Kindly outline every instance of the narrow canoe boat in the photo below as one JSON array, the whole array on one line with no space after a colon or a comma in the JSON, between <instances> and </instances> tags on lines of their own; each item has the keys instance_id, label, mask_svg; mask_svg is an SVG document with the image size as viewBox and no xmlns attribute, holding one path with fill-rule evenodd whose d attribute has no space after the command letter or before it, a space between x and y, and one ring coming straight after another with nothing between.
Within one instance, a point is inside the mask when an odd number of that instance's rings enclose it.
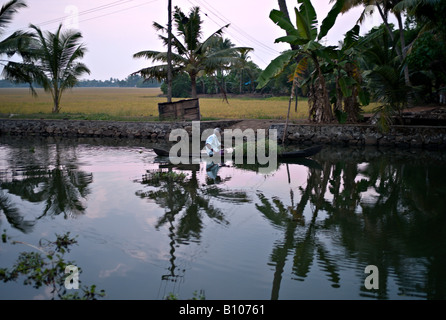
<instances>
[{"instance_id":1,"label":"narrow canoe boat","mask_svg":"<svg viewBox=\"0 0 446 320\"><path fill-rule=\"evenodd\" d=\"M318 153L322 150L322 146L318 145L320 146L316 146L305 148L305 149L288 152L279 153L278 156L279 159L285 159L302 158L309 157L314 155Z\"/></svg>"},{"instance_id":2,"label":"narrow canoe boat","mask_svg":"<svg viewBox=\"0 0 446 320\"><path fill-rule=\"evenodd\" d=\"M288 152L279 153L278 156L279 159L286 159L303 158L312 156L316 154L321 151L322 147L323 146L312 146L314 147L305 148L305 149ZM153 148L154 152L159 156L164 157L168 157L170 152L164 149L157 148ZM208 157L208 155L204 152L203 152L199 154L191 154L190 157Z\"/></svg>"},{"instance_id":3,"label":"narrow canoe boat","mask_svg":"<svg viewBox=\"0 0 446 320\"><path fill-rule=\"evenodd\" d=\"M158 156L163 157L169 157L169 151L164 149L157 148L153 148L154 151ZM194 153L189 155L188 157L192 158L205 157L209 157L209 155L204 151L203 151L199 153L200 154ZM232 154L231 152L227 152L228 154ZM225 156L226 153L222 155L223 156Z\"/></svg>"}]
</instances>

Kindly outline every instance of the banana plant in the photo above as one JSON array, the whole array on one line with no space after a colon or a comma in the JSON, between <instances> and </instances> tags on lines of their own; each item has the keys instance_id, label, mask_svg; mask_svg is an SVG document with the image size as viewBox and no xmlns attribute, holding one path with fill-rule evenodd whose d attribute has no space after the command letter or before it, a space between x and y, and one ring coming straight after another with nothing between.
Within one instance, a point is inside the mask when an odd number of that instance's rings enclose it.
<instances>
[{"instance_id":1,"label":"banana plant","mask_svg":"<svg viewBox=\"0 0 446 320\"><path fill-rule=\"evenodd\" d=\"M286 32L286 36L280 37L275 40L276 43L283 42L290 44L296 50L289 50L284 52L269 64L259 77L258 82L258 89L263 88L269 81L282 73L288 65L298 62L291 78L293 82L290 101L293 97L296 88L299 84L299 80L305 80L305 72L308 70L310 63L314 66L314 72L306 79L309 85L309 119L317 123L330 122L333 120L333 113L331 109L327 87L322 66L323 62L333 63L333 59L334 47L325 46L320 42L327 34L334 24L343 6L343 1L338 1L332 8L326 17L322 22L318 31L318 19L314 8L310 0L298 0L299 8L295 8L296 22L296 27L285 14L278 10L272 10L270 14L270 19L277 25Z\"/></svg>"},{"instance_id":2,"label":"banana plant","mask_svg":"<svg viewBox=\"0 0 446 320\"><path fill-rule=\"evenodd\" d=\"M361 70L359 65L360 61L360 50L367 41L367 39L361 39L359 35L360 29L359 25L355 25L351 30L347 32L343 41L342 45L336 52L337 57L335 61L333 73L335 76L336 89L334 101L334 111L339 121L357 122L360 116L361 106L365 106L369 104L370 100L368 92L364 88Z\"/></svg>"}]
</instances>

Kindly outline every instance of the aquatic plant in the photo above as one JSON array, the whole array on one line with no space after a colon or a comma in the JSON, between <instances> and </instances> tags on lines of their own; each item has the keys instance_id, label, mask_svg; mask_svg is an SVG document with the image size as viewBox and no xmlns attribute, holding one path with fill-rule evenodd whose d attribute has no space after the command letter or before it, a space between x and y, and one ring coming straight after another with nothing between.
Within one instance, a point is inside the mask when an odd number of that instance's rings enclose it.
<instances>
[{"instance_id":1,"label":"aquatic plant","mask_svg":"<svg viewBox=\"0 0 446 320\"><path fill-rule=\"evenodd\" d=\"M0 280L5 282L17 281L20 277L24 277L23 285L32 285L36 290L43 286L50 287L53 298L57 298L65 300L95 300L106 295L104 290L96 291L96 285L86 286L79 286L77 290L73 293L67 293L66 283L68 275L66 274L67 267L76 265L73 261L65 261L64 254L70 251L70 246L77 243L76 239L70 236L69 232L63 235L56 234L56 241L51 241L43 239L39 241L39 246L19 241L12 241L11 244L22 244L30 247L35 251L27 252L21 252L12 268L0 268ZM2 235L2 241L7 244L8 238L5 231ZM78 268L79 274L82 270Z\"/></svg>"}]
</instances>

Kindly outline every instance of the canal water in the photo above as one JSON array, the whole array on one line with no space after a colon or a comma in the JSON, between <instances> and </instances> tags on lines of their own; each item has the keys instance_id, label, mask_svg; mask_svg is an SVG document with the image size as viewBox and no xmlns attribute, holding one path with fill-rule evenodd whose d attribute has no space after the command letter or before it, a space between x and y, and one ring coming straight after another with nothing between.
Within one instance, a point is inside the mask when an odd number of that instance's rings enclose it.
<instances>
[{"instance_id":1,"label":"canal water","mask_svg":"<svg viewBox=\"0 0 446 320\"><path fill-rule=\"evenodd\" d=\"M252 164L238 165L230 161L220 164L206 163L174 166L154 153L149 141L121 140L2 137L0 141L0 270L0 299L50 299L82 292L69 284L75 284L72 273L57 269L56 260L61 259L76 268L80 285L104 290L106 299L188 299L201 296L208 300L221 299L297 300L304 299L446 299L446 156L445 152L327 147L310 159L281 163L267 172ZM43 265L37 269L54 268L62 280L71 277L69 282L43 282L35 274L36 268L8 278L17 267L24 264L23 253L40 254ZM76 240L59 251L50 246L63 234Z\"/></svg>"}]
</instances>

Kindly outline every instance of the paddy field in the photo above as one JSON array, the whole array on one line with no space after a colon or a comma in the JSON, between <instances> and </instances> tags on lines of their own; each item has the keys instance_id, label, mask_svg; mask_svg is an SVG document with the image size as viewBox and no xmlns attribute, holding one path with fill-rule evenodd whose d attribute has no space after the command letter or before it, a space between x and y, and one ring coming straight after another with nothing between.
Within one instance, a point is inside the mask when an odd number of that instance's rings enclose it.
<instances>
[{"instance_id":1,"label":"paddy field","mask_svg":"<svg viewBox=\"0 0 446 320\"><path fill-rule=\"evenodd\" d=\"M28 88L0 88L0 117L31 118L61 118L95 120L101 120L156 121L158 117L158 103L166 102L166 98L161 96L162 93L159 88L75 88L64 92L61 102L61 110L59 115L52 114L52 96L41 89L37 90L37 97L32 96ZM230 119L286 119L288 107L288 97L254 98L243 97L229 98L227 102L221 97L200 97L200 109L203 120ZM299 98L297 112L293 100L290 115L291 120L307 119L308 113L308 105L305 99ZM370 110L374 106L370 106L364 111Z\"/></svg>"}]
</instances>

